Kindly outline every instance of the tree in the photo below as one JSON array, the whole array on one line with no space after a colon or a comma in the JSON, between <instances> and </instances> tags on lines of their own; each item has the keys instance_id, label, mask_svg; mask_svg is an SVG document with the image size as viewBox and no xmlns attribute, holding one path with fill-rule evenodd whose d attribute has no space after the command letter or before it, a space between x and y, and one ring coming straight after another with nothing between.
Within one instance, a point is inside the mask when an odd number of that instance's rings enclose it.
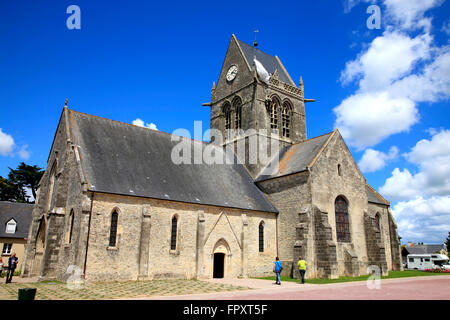
<instances>
[{"instance_id":1,"label":"tree","mask_svg":"<svg viewBox=\"0 0 450 320\"><path fill-rule=\"evenodd\" d=\"M22 197L22 195L21 191L18 186L12 183L8 180L0 176L0 201L5 201L22 202L26 202L26 199Z\"/></svg>"},{"instance_id":2,"label":"tree","mask_svg":"<svg viewBox=\"0 0 450 320\"><path fill-rule=\"evenodd\" d=\"M18 202L30 202L30 197L27 193L27 188L29 188L35 200L36 197L36 193L39 181L44 173L44 170L36 165L32 166L28 165L23 162L22 161L16 169L9 168L10 172L7 179L0 177L0 200Z\"/></svg>"},{"instance_id":3,"label":"tree","mask_svg":"<svg viewBox=\"0 0 450 320\"><path fill-rule=\"evenodd\" d=\"M37 187L41 178L44 173L44 170L36 165L32 166L28 165L23 162L22 161L15 170L10 168L9 180L17 182L22 188L30 188L34 199L36 198Z\"/></svg>"}]
</instances>

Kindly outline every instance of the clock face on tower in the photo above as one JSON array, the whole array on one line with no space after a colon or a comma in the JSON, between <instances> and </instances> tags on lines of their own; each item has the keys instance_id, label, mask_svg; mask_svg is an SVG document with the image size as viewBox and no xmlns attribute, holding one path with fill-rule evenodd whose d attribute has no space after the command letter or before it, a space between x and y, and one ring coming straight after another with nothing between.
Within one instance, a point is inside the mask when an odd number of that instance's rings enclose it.
<instances>
[{"instance_id":1,"label":"clock face on tower","mask_svg":"<svg viewBox=\"0 0 450 320\"><path fill-rule=\"evenodd\" d=\"M238 70L237 66L235 65L233 65L228 69L226 77L227 81L232 81L236 77Z\"/></svg>"}]
</instances>

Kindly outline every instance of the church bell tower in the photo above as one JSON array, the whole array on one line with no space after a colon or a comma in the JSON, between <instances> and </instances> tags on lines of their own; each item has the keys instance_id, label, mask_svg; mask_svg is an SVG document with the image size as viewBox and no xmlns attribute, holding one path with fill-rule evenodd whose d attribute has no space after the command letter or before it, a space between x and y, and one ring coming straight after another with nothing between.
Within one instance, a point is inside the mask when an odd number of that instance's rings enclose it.
<instances>
[{"instance_id":1,"label":"church bell tower","mask_svg":"<svg viewBox=\"0 0 450 320\"><path fill-rule=\"evenodd\" d=\"M245 146L244 152L234 152L240 160L246 167L255 179L266 164L264 159L269 159L276 152L269 147L278 145L278 149L306 140L305 103L312 100L304 99L303 83L301 79L298 87L294 83L278 57L267 54L257 48L256 40L253 46L246 44L232 35L217 84L213 83L211 91L211 102L203 105L211 106L211 143L227 147L231 146L237 151L239 145ZM266 156L258 156L259 160L255 163L255 152ZM265 138L268 143L261 143ZM214 134L214 130L221 135Z\"/></svg>"}]
</instances>

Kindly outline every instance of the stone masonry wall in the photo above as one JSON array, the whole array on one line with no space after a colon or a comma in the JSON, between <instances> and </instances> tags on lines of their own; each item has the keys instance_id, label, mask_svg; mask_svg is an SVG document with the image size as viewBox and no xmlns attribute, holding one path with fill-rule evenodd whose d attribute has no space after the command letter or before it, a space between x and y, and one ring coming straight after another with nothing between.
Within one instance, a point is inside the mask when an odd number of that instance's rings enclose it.
<instances>
[{"instance_id":1,"label":"stone masonry wall","mask_svg":"<svg viewBox=\"0 0 450 320\"><path fill-rule=\"evenodd\" d=\"M367 255L365 239L364 218L364 212L367 208L366 182L338 131L336 131L312 166L310 182L311 184L312 204L317 206L320 211L328 213L328 221L333 230L332 234L333 240L336 244L338 267L338 275L357 275L366 273L367 263ZM335 216L335 201L338 196L343 196L346 200L348 204L348 208L351 238L351 243L337 242ZM340 167L340 173L339 175L338 164Z\"/></svg>"},{"instance_id":2,"label":"stone masonry wall","mask_svg":"<svg viewBox=\"0 0 450 320\"><path fill-rule=\"evenodd\" d=\"M148 242L148 279L167 278L212 278L214 252L225 252L225 277L252 276L271 274L272 261L276 254L276 219L274 214L259 212L244 212L240 210L188 204L160 200L95 193L93 204L87 263L86 278L91 281L119 279L136 279L144 276L139 265L142 261L140 253L143 243ZM114 248L109 247L109 230L111 213L115 208L119 213L117 244ZM178 218L177 239L177 250L170 250L171 219L175 214ZM258 252L258 226L261 221L265 222L265 249L263 253ZM140 239L144 212L148 216L151 225L148 239ZM202 253L202 257L197 257L197 252ZM243 275L243 270L248 272Z\"/></svg>"},{"instance_id":3,"label":"stone masonry wall","mask_svg":"<svg viewBox=\"0 0 450 320\"><path fill-rule=\"evenodd\" d=\"M296 174L259 182L258 185L262 191L266 193L279 211L278 218L278 255L284 266L283 275L288 275L292 274L292 267L294 260L299 257L294 255L294 245L297 240L297 232L296 228L299 223L306 223L308 218L306 216L304 221L299 221L299 215L307 212L307 207L311 202L310 190L308 183L308 171ZM303 236L312 241L312 233ZM301 239L303 242L308 240ZM311 254L313 253L307 250Z\"/></svg>"}]
</instances>

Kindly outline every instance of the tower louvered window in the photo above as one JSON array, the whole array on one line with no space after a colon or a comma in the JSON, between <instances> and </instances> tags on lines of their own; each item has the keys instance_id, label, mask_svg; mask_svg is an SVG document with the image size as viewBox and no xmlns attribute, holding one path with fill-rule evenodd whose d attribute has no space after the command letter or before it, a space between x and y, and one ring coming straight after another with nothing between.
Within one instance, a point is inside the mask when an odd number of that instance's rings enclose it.
<instances>
[{"instance_id":1,"label":"tower louvered window","mask_svg":"<svg viewBox=\"0 0 450 320\"><path fill-rule=\"evenodd\" d=\"M278 129L278 111L280 104L278 100L279 99L273 98L273 100L270 106L270 121L271 129Z\"/></svg>"},{"instance_id":2,"label":"tower louvered window","mask_svg":"<svg viewBox=\"0 0 450 320\"><path fill-rule=\"evenodd\" d=\"M114 211L111 216L110 234L109 245L110 247L114 247L116 246L117 234L118 214L116 211L115 211Z\"/></svg>"},{"instance_id":3,"label":"tower louvered window","mask_svg":"<svg viewBox=\"0 0 450 320\"><path fill-rule=\"evenodd\" d=\"M238 98L236 98L233 103L233 105L235 112L235 129L238 130L242 128L242 111L241 100Z\"/></svg>"},{"instance_id":4,"label":"tower louvered window","mask_svg":"<svg viewBox=\"0 0 450 320\"><path fill-rule=\"evenodd\" d=\"M348 205L346 201L343 197L337 197L335 204L336 231L337 235L337 240L341 242L350 242L350 229L348 213Z\"/></svg>"},{"instance_id":5,"label":"tower louvered window","mask_svg":"<svg viewBox=\"0 0 450 320\"><path fill-rule=\"evenodd\" d=\"M228 103L226 103L223 108L223 110L225 117L225 125L226 137L228 138L230 137L231 121L231 117L232 117L231 113L232 113L231 109L231 105Z\"/></svg>"},{"instance_id":6,"label":"tower louvered window","mask_svg":"<svg viewBox=\"0 0 450 320\"><path fill-rule=\"evenodd\" d=\"M172 219L171 234L171 250L176 250L177 234L177 218L175 215Z\"/></svg>"},{"instance_id":7,"label":"tower louvered window","mask_svg":"<svg viewBox=\"0 0 450 320\"><path fill-rule=\"evenodd\" d=\"M290 136L290 131L291 113L291 109L288 103L285 103L283 107L282 114L282 136L285 137L289 138Z\"/></svg>"}]
</instances>

